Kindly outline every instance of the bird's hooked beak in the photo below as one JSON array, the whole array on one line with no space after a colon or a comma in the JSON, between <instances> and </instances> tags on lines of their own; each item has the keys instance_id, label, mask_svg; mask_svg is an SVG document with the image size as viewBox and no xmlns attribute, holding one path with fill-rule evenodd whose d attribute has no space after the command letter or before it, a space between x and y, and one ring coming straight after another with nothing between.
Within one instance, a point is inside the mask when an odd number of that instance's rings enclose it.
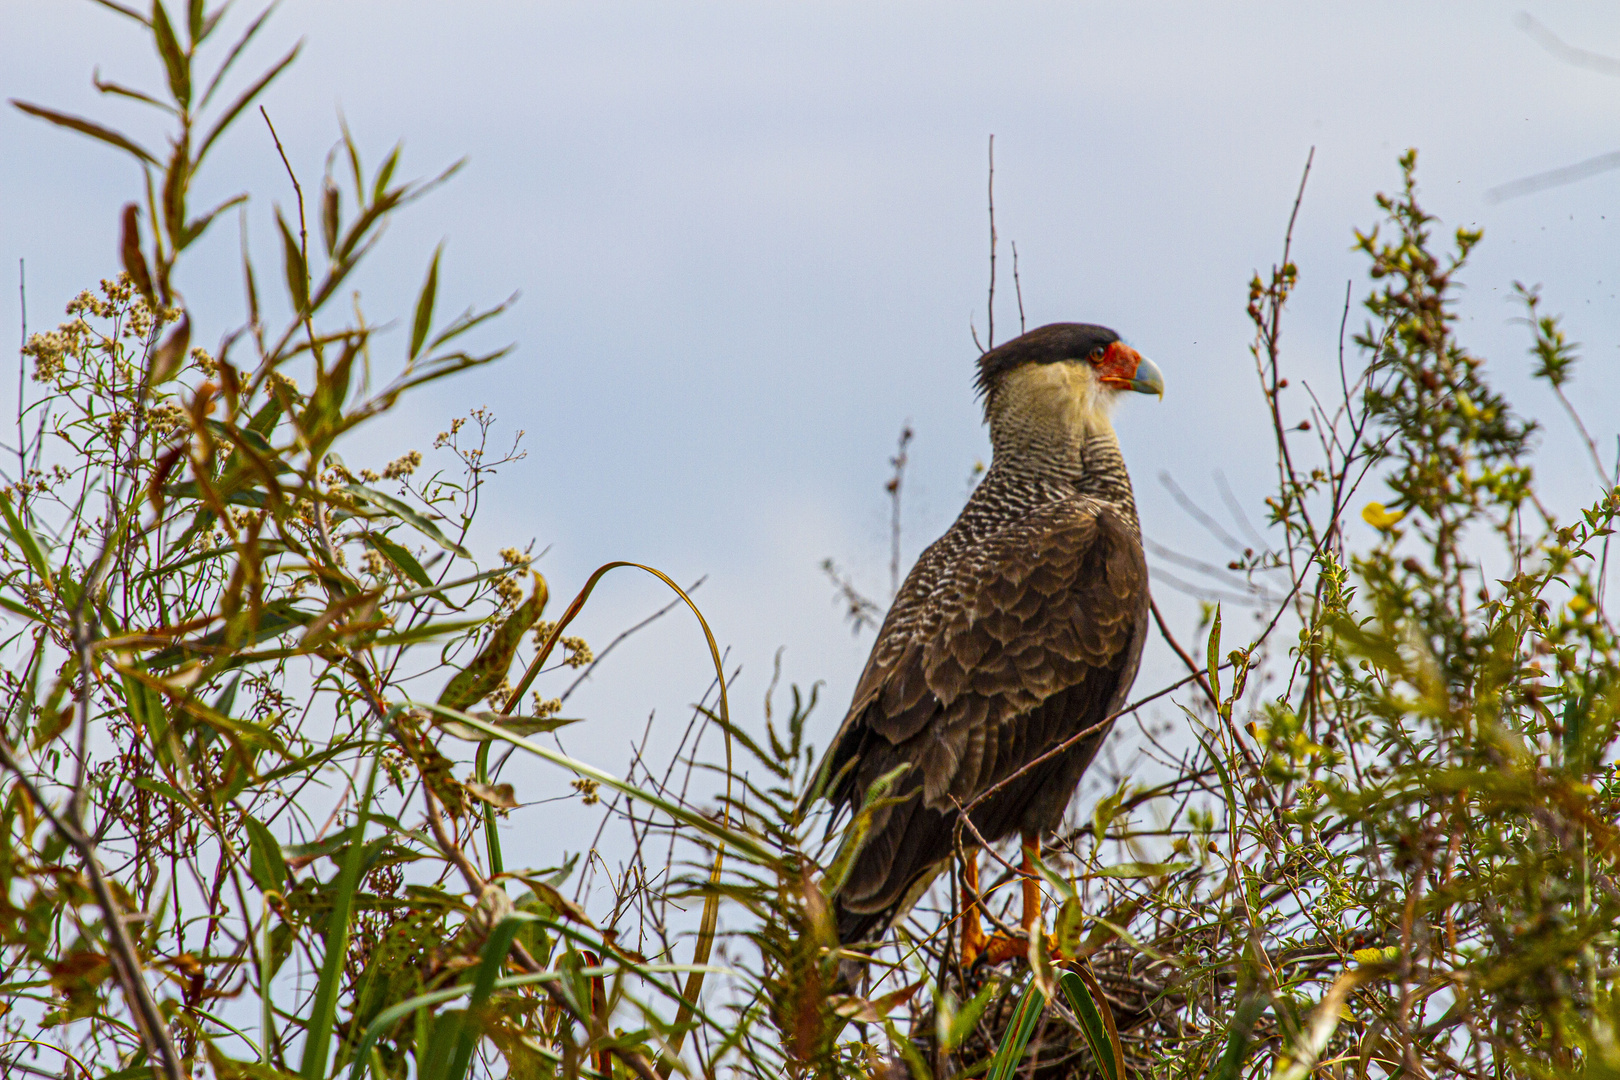
<instances>
[{"instance_id":1,"label":"bird's hooked beak","mask_svg":"<svg viewBox=\"0 0 1620 1080\"><path fill-rule=\"evenodd\" d=\"M1109 345L1102 359L1097 365L1099 379L1105 385L1115 389L1154 394L1162 399L1164 392L1164 378L1159 368L1150 360L1123 343L1116 342Z\"/></svg>"}]
</instances>

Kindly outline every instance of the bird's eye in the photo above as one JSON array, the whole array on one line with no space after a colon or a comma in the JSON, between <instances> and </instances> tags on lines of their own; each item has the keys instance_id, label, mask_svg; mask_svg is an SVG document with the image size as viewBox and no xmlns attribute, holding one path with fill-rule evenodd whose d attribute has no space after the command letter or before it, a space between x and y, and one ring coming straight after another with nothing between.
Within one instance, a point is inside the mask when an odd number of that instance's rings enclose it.
<instances>
[{"instance_id":1,"label":"bird's eye","mask_svg":"<svg viewBox=\"0 0 1620 1080\"><path fill-rule=\"evenodd\" d=\"M1100 345L1091 351L1088 358L1091 362L1095 363L1099 362L1103 359L1105 351Z\"/></svg>"}]
</instances>

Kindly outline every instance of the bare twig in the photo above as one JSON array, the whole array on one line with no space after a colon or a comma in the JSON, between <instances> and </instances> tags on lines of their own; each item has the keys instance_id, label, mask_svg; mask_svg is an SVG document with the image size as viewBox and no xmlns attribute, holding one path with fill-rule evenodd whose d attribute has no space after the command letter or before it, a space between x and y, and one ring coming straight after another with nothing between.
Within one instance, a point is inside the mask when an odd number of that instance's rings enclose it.
<instances>
[{"instance_id":1,"label":"bare twig","mask_svg":"<svg viewBox=\"0 0 1620 1080\"><path fill-rule=\"evenodd\" d=\"M893 471L891 477L884 486L891 503L890 539L891 543L890 576L891 580L890 598L891 603L898 593L901 581L901 505L903 484L908 461L908 446L914 434L909 422L903 425L898 441L897 452L890 460Z\"/></svg>"},{"instance_id":2,"label":"bare twig","mask_svg":"<svg viewBox=\"0 0 1620 1080\"><path fill-rule=\"evenodd\" d=\"M19 461L18 483L24 482L27 475L27 444L25 426L25 361L21 350L27 346L28 337L27 320L25 260L19 257L19 295L21 326L17 381L17 412L16 416L18 436L17 453Z\"/></svg>"},{"instance_id":3,"label":"bare twig","mask_svg":"<svg viewBox=\"0 0 1620 1080\"><path fill-rule=\"evenodd\" d=\"M994 325L994 307L996 275L997 245L998 241L995 223L994 192L994 135L990 134L989 138L988 161L988 192L989 214L990 249L989 261L990 267L987 309L987 349L995 348Z\"/></svg>"},{"instance_id":4,"label":"bare twig","mask_svg":"<svg viewBox=\"0 0 1620 1080\"><path fill-rule=\"evenodd\" d=\"M1019 313L1020 327L1020 335L1026 332L1026 326L1025 313L1021 290L1021 282L1019 272L1019 262L1016 241L1010 242L1013 259L1013 273L1015 285L1015 293Z\"/></svg>"}]
</instances>

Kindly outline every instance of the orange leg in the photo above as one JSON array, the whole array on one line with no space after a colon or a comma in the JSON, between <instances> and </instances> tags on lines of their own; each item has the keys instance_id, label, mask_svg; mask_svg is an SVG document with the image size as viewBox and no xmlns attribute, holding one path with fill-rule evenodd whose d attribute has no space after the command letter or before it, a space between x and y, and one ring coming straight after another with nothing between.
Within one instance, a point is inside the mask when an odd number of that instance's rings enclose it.
<instances>
[{"instance_id":1,"label":"orange leg","mask_svg":"<svg viewBox=\"0 0 1620 1080\"><path fill-rule=\"evenodd\" d=\"M1021 925L1026 934L1032 933L1038 924L1042 898L1035 864L1041 858L1041 842L1038 834L1025 834L1022 838L1022 849L1023 857L1020 868L1023 875L1022 890L1023 907Z\"/></svg>"},{"instance_id":2,"label":"orange leg","mask_svg":"<svg viewBox=\"0 0 1620 1080\"><path fill-rule=\"evenodd\" d=\"M1023 856L1020 868L1022 879L1022 899L1021 928L1025 935L1023 940L998 934L990 940L985 950L986 958L993 964L1001 963L1016 956L1023 955L1027 949L1028 935L1037 932L1040 912L1041 894L1035 864L1040 857L1041 847L1038 834L1024 834L1021 839Z\"/></svg>"},{"instance_id":3,"label":"orange leg","mask_svg":"<svg viewBox=\"0 0 1620 1080\"><path fill-rule=\"evenodd\" d=\"M963 889L961 937L959 955L963 969L971 967L983 951L989 940L983 928L978 901L980 895L978 868L979 852L971 848L965 855L962 870Z\"/></svg>"}]
</instances>

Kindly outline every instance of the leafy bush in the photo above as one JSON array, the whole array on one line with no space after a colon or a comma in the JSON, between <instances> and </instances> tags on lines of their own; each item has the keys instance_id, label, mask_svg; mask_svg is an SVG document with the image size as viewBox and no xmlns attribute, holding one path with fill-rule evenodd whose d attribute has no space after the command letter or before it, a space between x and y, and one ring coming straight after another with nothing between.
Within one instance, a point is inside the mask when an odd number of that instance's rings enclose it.
<instances>
[{"instance_id":1,"label":"leafy bush","mask_svg":"<svg viewBox=\"0 0 1620 1080\"><path fill-rule=\"evenodd\" d=\"M864 834L869 810L830 830L814 798L813 691L756 726L733 722L721 652L705 623L715 680L673 762L614 776L530 738L570 723L541 680L594 662L588 644L565 633L610 562L549 622L547 585L517 546L480 563L466 547L482 483L523 451L493 449L493 416L480 410L379 468L350 468L334 447L421 386L500 358L466 348L507 305L442 318L435 253L393 368L373 324L339 295L390 217L443 181L398 182L398 150L368 174L346 130L309 203L295 175L296 213L275 213L288 318L274 323L245 248L246 321L212 352L191 344L195 313L175 287L176 264L234 200L198 214L188 198L206 155L297 51L216 102L262 16L204 72L223 11L192 0L178 28L160 0L136 20L165 61L162 93L97 84L157 108L174 124L166 159L96 122L20 105L140 160L150 183L122 217L123 271L69 303L65 324L26 343L34 400L19 404L19 449L0 500L0 600L8 625L0 754L0 941L6 1069L37 1075L280 1077L642 1076L1151 1076L1618 1075L1614 742L1619 656L1604 600L1608 539L1620 496L1589 438L1602 492L1567 522L1538 499L1530 458L1536 425L1515 413L1455 333L1454 289L1478 233L1457 231L1446 251L1416 197L1413 154L1377 228L1358 237L1373 279L1357 365L1342 361L1337 395L1288 385L1280 343L1283 311L1299 274L1289 256L1249 288L1256 366L1275 432L1279 487L1268 503L1276 549L1239 556L1233 568L1286 585L1259 637L1231 647L1215 608L1200 661L1159 626L1190 674L1139 696L1181 707L1185 734L1143 747L1166 771L1153 785L1122 782L1055 845L1043 872L1048 916L1024 959L963 971L955 952L953 885L939 884L874 957L839 949L827 903ZM561 890L594 867L508 868L501 822L519 802L501 767L516 749L544 759L625 838L612 911L593 916ZM1521 289L1537 370L1565 403L1577 356L1534 289ZM990 891L997 904L1017 891L1006 863ZM1365 550L1351 545L1356 515L1374 530Z\"/></svg>"}]
</instances>

